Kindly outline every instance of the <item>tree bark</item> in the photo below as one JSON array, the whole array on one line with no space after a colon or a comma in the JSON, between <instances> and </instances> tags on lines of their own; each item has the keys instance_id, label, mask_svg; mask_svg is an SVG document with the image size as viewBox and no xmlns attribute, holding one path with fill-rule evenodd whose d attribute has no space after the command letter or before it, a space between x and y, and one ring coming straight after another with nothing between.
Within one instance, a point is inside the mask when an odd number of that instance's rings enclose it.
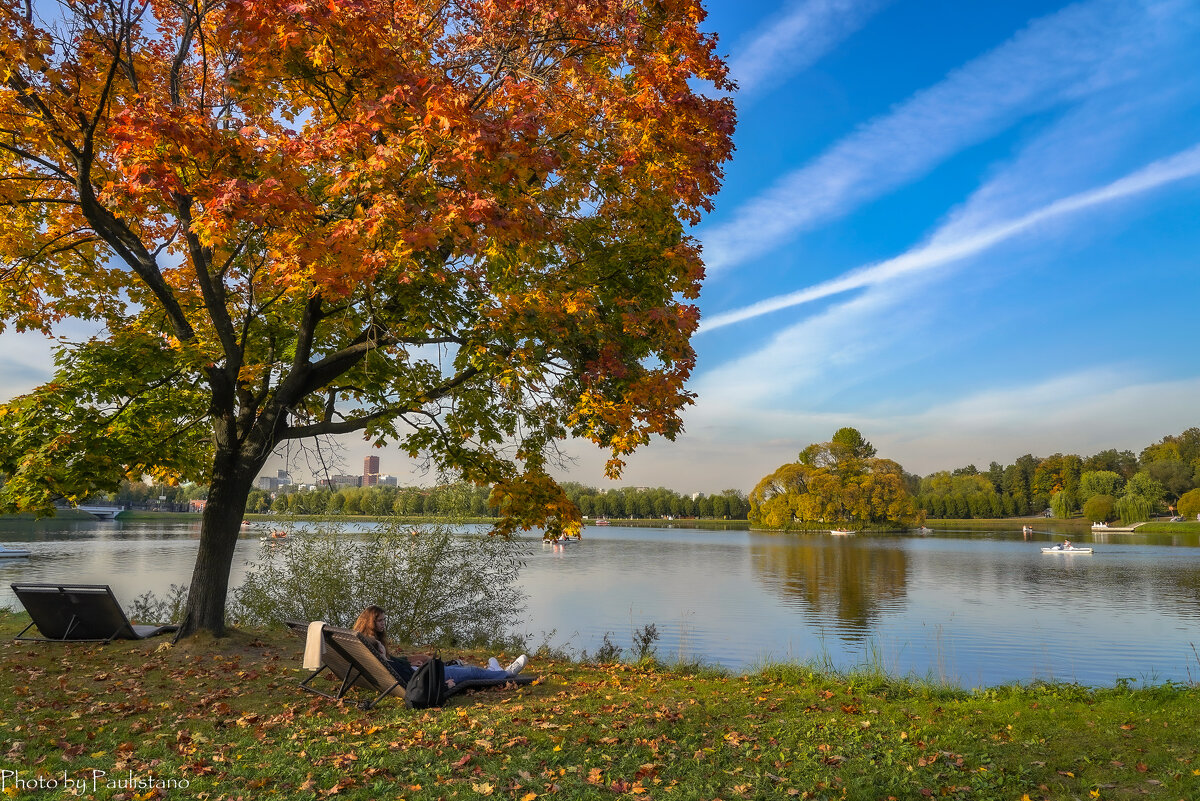
<instances>
[{"instance_id":1,"label":"tree bark","mask_svg":"<svg viewBox=\"0 0 1200 801\"><path fill-rule=\"evenodd\" d=\"M218 447L215 457L208 497L203 514L199 547L188 594L185 618L181 626L180 636L187 636L200 631L207 631L219 637L224 635L226 600L233 557L238 540L249 494L255 476L261 464L246 464L237 454Z\"/></svg>"}]
</instances>

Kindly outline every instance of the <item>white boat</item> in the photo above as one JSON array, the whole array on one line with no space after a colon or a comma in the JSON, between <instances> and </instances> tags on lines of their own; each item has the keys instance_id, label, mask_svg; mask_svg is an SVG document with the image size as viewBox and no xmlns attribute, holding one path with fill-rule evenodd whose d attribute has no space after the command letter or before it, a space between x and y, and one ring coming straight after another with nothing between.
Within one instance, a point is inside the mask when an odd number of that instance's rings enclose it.
<instances>
[{"instance_id":1,"label":"white boat","mask_svg":"<svg viewBox=\"0 0 1200 801\"><path fill-rule=\"evenodd\" d=\"M1109 525L1105 522L1093 522L1090 527L1094 530L1101 530L1108 529Z\"/></svg>"},{"instance_id":2,"label":"white boat","mask_svg":"<svg viewBox=\"0 0 1200 801\"><path fill-rule=\"evenodd\" d=\"M1047 547L1041 549L1042 553L1052 553L1071 554L1075 553L1088 554L1093 554L1093 548L1089 547L1080 547L1072 546L1068 548L1063 548L1060 544L1059 546Z\"/></svg>"},{"instance_id":3,"label":"white boat","mask_svg":"<svg viewBox=\"0 0 1200 801\"><path fill-rule=\"evenodd\" d=\"M607 519L603 518L598 518L595 522L595 526L609 526L611 522Z\"/></svg>"},{"instance_id":4,"label":"white boat","mask_svg":"<svg viewBox=\"0 0 1200 801\"><path fill-rule=\"evenodd\" d=\"M846 536L855 534L857 530L837 529L832 529L829 533L833 535L842 536Z\"/></svg>"},{"instance_id":5,"label":"white boat","mask_svg":"<svg viewBox=\"0 0 1200 801\"><path fill-rule=\"evenodd\" d=\"M0 558L25 558L30 557L32 552L28 550L18 549L11 549L0 544Z\"/></svg>"}]
</instances>

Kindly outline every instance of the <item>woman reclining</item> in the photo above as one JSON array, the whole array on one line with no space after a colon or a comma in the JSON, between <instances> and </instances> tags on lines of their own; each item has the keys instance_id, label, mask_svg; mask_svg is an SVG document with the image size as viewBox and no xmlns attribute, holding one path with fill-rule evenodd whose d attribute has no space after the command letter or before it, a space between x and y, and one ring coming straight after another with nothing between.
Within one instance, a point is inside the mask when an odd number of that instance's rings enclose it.
<instances>
[{"instance_id":1,"label":"woman reclining","mask_svg":"<svg viewBox=\"0 0 1200 801\"><path fill-rule=\"evenodd\" d=\"M360 634L380 659L389 665L400 681L406 684L415 672L415 668L426 661L428 656L416 655L411 658L388 654L386 640L386 614L380 606L372 605L363 609L351 628ZM526 654L521 654L506 669L502 669L495 657L490 658L488 668L454 664L446 664L444 668L447 687L454 687L456 683L471 680L503 681L520 673L528 662Z\"/></svg>"}]
</instances>

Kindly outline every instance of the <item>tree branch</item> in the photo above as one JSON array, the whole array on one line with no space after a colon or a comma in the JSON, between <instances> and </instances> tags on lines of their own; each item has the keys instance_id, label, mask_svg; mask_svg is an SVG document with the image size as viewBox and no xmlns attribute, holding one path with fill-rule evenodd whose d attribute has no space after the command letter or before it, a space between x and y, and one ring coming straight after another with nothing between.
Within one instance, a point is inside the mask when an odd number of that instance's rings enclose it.
<instances>
[{"instance_id":1,"label":"tree branch","mask_svg":"<svg viewBox=\"0 0 1200 801\"><path fill-rule=\"evenodd\" d=\"M327 408L323 422L300 426L289 426L282 435L282 439L297 439L318 435L351 433L362 430L375 421L401 416L408 413L421 412L420 408L405 406L390 406L365 414L336 422L332 421L330 412ZM418 399L422 404L437 400L453 391L463 384L480 374L480 369L470 367L440 385L425 392Z\"/></svg>"}]
</instances>

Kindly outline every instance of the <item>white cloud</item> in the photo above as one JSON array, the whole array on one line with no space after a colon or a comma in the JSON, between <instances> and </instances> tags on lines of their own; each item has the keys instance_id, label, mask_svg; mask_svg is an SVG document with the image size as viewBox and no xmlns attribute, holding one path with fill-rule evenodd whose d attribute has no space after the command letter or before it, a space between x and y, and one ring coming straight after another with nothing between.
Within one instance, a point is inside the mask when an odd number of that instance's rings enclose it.
<instances>
[{"instance_id":1,"label":"white cloud","mask_svg":"<svg viewBox=\"0 0 1200 801\"><path fill-rule=\"evenodd\" d=\"M786 79L788 75L804 70L832 50L842 41L860 28L892 0L804 0L794 3L786 13L762 25L750 41L730 59L730 73L739 86L738 101L743 103L755 94L765 91Z\"/></svg>"},{"instance_id":2,"label":"white cloud","mask_svg":"<svg viewBox=\"0 0 1200 801\"><path fill-rule=\"evenodd\" d=\"M911 97L890 113L865 124L810 163L787 176L758 197L738 208L730 221L700 232L710 273L741 263L776 248L797 232L843 214L919 176L959 150L994 135L1022 117L1067 101L1075 101L1134 76L1183 27L1178 9L1188 7L1175 0L1160 2L1129 0L1091 0L1035 21L1001 46L949 74L942 82Z\"/></svg>"},{"instance_id":3,"label":"white cloud","mask_svg":"<svg viewBox=\"0 0 1200 801\"><path fill-rule=\"evenodd\" d=\"M748 306L708 317L702 321L700 332L710 331L766 314L849 291L878 285L916 273L931 270L978 254L1052 220L1150 191L1200 174L1200 144L1169 157L1160 160L1104 186L1064 198L1017 218L976 230L971 230L957 237L948 235L949 228L937 231L927 243L888 260L851 271L834 279L790 293L765 299Z\"/></svg>"},{"instance_id":4,"label":"white cloud","mask_svg":"<svg viewBox=\"0 0 1200 801\"><path fill-rule=\"evenodd\" d=\"M1086 456L1110 448L1138 450L1166 435L1178 433L1196 424L1194 399L1200 391L1200 379L1127 383L1128 370L1097 369L1053 378L1039 384L1012 386L983 392L928 409L916 416L879 419L871 439L882 449L900 455L895 457L912 472L926 473L973 463L981 467L994 460L1006 465L1027 452L1042 457L1058 451Z\"/></svg>"}]
</instances>

